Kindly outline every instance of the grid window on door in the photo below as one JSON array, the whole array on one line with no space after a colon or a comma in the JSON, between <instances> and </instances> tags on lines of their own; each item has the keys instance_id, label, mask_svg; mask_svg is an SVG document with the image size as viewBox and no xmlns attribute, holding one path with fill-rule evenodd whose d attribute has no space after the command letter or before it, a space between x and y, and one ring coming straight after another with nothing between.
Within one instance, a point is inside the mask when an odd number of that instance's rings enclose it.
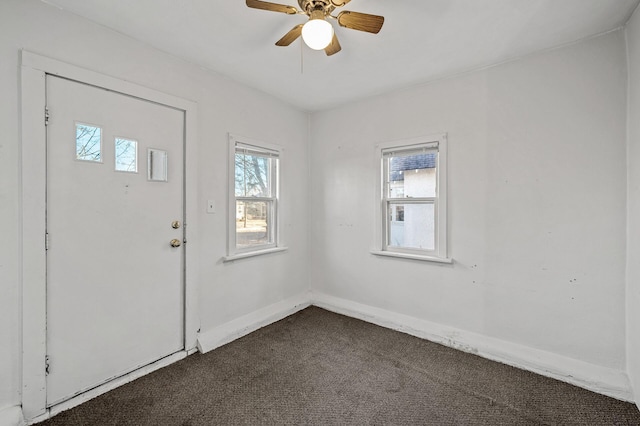
<instances>
[{"instance_id":1,"label":"grid window on door","mask_svg":"<svg viewBox=\"0 0 640 426\"><path fill-rule=\"evenodd\" d=\"M277 246L278 183L279 151L259 145L252 145L234 141L232 146L233 152L233 195L234 213L229 248L229 254L248 252L265 249Z\"/></svg>"},{"instance_id":2,"label":"grid window on door","mask_svg":"<svg viewBox=\"0 0 640 426\"><path fill-rule=\"evenodd\" d=\"M102 143L102 129L99 127L87 124L80 123L76 123L76 159L81 161L102 162L101 141Z\"/></svg>"},{"instance_id":3,"label":"grid window on door","mask_svg":"<svg viewBox=\"0 0 640 426\"><path fill-rule=\"evenodd\" d=\"M138 169L137 160L137 141L133 140L115 137L115 170L117 171L137 173Z\"/></svg>"}]
</instances>

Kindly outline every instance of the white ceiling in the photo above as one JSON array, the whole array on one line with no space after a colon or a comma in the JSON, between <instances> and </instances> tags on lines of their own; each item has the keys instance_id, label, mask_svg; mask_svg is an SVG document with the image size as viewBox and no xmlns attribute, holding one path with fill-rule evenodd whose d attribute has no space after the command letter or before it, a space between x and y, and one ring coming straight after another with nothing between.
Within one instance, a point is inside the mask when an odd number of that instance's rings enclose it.
<instances>
[{"instance_id":1,"label":"white ceiling","mask_svg":"<svg viewBox=\"0 0 640 426\"><path fill-rule=\"evenodd\" d=\"M321 51L311 51L298 40L288 47L277 47L273 44L294 26L305 21L305 17L248 8L242 0L41 0L84 17L188 61L270 94L307 111L320 110L365 97L426 82L441 77L500 62L618 28L627 21L640 0L353 0L342 9L385 16L384 26L378 35L341 28L333 21L343 50L329 58ZM297 6L297 0L274 1Z\"/></svg>"}]
</instances>

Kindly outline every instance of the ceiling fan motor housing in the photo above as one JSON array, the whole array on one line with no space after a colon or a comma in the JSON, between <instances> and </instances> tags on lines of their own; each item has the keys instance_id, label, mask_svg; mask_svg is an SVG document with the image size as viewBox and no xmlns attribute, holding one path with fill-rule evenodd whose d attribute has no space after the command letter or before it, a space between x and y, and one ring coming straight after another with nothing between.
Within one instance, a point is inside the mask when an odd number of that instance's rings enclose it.
<instances>
[{"instance_id":1,"label":"ceiling fan motor housing","mask_svg":"<svg viewBox=\"0 0 640 426\"><path fill-rule=\"evenodd\" d=\"M331 13L335 8L335 7L330 0L298 0L299 5L302 11L303 11L308 15L315 11L322 11L324 15Z\"/></svg>"}]
</instances>

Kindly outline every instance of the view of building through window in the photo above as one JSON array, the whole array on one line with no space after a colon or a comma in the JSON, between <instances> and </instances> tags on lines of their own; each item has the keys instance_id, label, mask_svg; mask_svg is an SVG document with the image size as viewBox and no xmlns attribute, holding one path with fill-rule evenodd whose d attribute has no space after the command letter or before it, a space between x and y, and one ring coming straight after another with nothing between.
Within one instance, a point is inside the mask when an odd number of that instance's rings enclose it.
<instances>
[{"instance_id":1,"label":"view of building through window","mask_svg":"<svg viewBox=\"0 0 640 426\"><path fill-rule=\"evenodd\" d=\"M392 247L403 247L424 250L435 250L435 217L436 177L437 152L421 153L401 153L387 156L388 184L388 237L387 246Z\"/></svg>"}]
</instances>

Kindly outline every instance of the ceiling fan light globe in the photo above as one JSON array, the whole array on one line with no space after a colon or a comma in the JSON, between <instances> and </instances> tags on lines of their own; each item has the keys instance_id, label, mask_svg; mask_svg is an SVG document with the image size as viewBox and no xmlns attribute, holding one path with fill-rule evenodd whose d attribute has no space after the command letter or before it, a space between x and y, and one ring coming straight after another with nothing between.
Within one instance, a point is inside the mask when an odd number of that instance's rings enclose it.
<instances>
[{"instance_id":1,"label":"ceiling fan light globe","mask_svg":"<svg viewBox=\"0 0 640 426\"><path fill-rule=\"evenodd\" d=\"M323 50L330 44L333 38L334 32L333 26L330 23L323 19L312 19L305 23L302 29L302 37L304 41L311 49L318 50Z\"/></svg>"}]
</instances>

